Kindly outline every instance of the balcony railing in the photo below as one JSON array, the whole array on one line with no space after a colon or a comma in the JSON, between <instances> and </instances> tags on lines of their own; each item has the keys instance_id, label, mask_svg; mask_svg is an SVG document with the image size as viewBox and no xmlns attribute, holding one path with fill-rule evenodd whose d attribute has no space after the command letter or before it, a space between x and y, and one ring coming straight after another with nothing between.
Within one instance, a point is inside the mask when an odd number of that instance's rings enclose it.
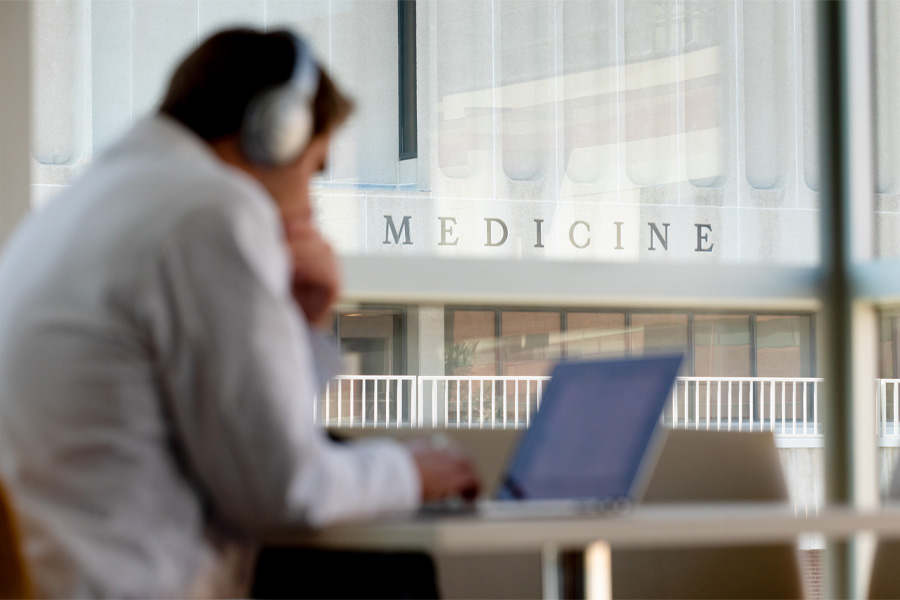
<instances>
[{"instance_id":1,"label":"balcony railing","mask_svg":"<svg viewBox=\"0 0 900 600\"><path fill-rule=\"evenodd\" d=\"M418 425L478 428L516 428L529 426L532 415L540 405L544 390L549 377L498 376L494 377L460 376L419 376L419 398L422 409L419 413Z\"/></svg>"},{"instance_id":2,"label":"balcony railing","mask_svg":"<svg viewBox=\"0 0 900 600\"><path fill-rule=\"evenodd\" d=\"M900 379L878 379L876 387L877 402L876 407L877 436L882 439L900 439Z\"/></svg>"},{"instance_id":3,"label":"balcony railing","mask_svg":"<svg viewBox=\"0 0 900 600\"><path fill-rule=\"evenodd\" d=\"M332 426L367 427L406 427L525 428L540 404L549 377L475 376L339 376L332 380L316 402L316 417L319 422ZM679 377L663 417L665 425L677 428L747 431L771 431L781 438L822 438L823 432L819 417L819 378ZM875 381L876 433L881 440L900 440L900 379L880 379Z\"/></svg>"},{"instance_id":4,"label":"balcony railing","mask_svg":"<svg viewBox=\"0 0 900 600\"><path fill-rule=\"evenodd\" d=\"M747 431L771 431L780 436L800 437L807 436L821 436L822 432L818 417L818 391L822 378L761 378L679 377L673 389L671 402L665 414L665 422L674 428L684 428Z\"/></svg>"},{"instance_id":5,"label":"balcony railing","mask_svg":"<svg viewBox=\"0 0 900 600\"><path fill-rule=\"evenodd\" d=\"M420 421L417 411L419 407L416 382L419 378L415 376L350 376L340 375L331 380L322 394L317 397L315 416L319 422L332 426L361 427L405 427L418 426Z\"/></svg>"}]
</instances>

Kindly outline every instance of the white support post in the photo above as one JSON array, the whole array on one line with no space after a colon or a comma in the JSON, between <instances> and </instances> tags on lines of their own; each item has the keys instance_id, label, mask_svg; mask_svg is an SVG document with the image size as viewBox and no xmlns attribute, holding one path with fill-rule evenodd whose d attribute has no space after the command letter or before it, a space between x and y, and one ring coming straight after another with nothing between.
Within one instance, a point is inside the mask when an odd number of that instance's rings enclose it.
<instances>
[{"instance_id":1,"label":"white support post","mask_svg":"<svg viewBox=\"0 0 900 600\"><path fill-rule=\"evenodd\" d=\"M610 600L612 596L611 565L611 549L608 543L596 542L587 547L584 554L585 584L585 600Z\"/></svg>"}]
</instances>

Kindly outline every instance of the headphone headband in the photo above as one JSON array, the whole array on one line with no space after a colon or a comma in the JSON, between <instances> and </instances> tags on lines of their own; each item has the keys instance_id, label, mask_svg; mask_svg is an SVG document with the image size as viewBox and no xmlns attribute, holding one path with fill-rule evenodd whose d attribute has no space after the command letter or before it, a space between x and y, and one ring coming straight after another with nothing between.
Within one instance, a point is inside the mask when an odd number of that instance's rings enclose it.
<instances>
[{"instance_id":1,"label":"headphone headband","mask_svg":"<svg viewBox=\"0 0 900 600\"><path fill-rule=\"evenodd\" d=\"M313 99L318 89L320 77L319 69L314 59L312 50L309 47L301 38L291 32L289 35L294 47L295 54L294 65L290 83L297 86L304 92L305 96L311 100Z\"/></svg>"}]
</instances>

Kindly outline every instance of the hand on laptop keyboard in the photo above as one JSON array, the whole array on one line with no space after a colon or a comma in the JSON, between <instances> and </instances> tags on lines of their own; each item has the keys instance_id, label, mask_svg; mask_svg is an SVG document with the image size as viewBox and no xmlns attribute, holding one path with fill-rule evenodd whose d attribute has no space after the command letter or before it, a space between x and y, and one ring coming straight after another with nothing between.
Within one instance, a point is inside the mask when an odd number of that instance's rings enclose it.
<instances>
[{"instance_id":1,"label":"hand on laptop keyboard","mask_svg":"<svg viewBox=\"0 0 900 600\"><path fill-rule=\"evenodd\" d=\"M422 501L427 502L456 497L467 499L473 499L478 495L480 483L473 464L459 449L449 444L445 440L415 440L408 444L419 473L422 486Z\"/></svg>"}]
</instances>

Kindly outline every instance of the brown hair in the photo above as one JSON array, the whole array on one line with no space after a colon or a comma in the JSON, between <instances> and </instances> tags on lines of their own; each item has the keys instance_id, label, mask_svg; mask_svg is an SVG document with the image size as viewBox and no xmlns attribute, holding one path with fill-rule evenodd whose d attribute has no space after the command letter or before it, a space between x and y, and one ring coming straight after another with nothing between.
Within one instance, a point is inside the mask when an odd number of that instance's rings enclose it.
<instances>
[{"instance_id":1,"label":"brown hair","mask_svg":"<svg viewBox=\"0 0 900 600\"><path fill-rule=\"evenodd\" d=\"M286 82L292 76L296 50L289 31L279 31L264 33L248 29L233 29L219 32L210 37L180 63L172 77L160 109L161 113L176 119L204 140L212 141L238 133L247 107L253 97L262 90ZM352 111L352 102L340 92L327 74L320 68L319 86L313 102L314 120L313 136L331 132L344 122Z\"/></svg>"}]
</instances>

